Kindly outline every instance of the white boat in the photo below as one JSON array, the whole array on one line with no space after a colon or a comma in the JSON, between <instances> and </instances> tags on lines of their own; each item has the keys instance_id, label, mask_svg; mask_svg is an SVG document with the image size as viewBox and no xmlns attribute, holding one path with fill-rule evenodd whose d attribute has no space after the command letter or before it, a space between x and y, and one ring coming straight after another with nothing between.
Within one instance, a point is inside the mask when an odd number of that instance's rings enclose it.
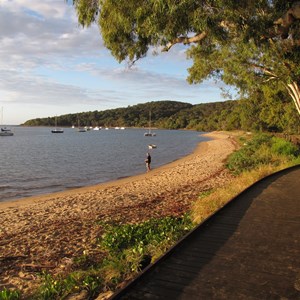
<instances>
[{"instance_id":1,"label":"white boat","mask_svg":"<svg viewBox=\"0 0 300 300\"><path fill-rule=\"evenodd\" d=\"M149 125L148 132L144 133L144 136L150 136L151 137L156 136L156 133L151 132L151 111L150 109L149 116Z\"/></svg>"},{"instance_id":2,"label":"white boat","mask_svg":"<svg viewBox=\"0 0 300 300\"><path fill-rule=\"evenodd\" d=\"M150 149L155 149L158 147L154 144L149 144L148 147Z\"/></svg>"},{"instance_id":3,"label":"white boat","mask_svg":"<svg viewBox=\"0 0 300 300\"><path fill-rule=\"evenodd\" d=\"M60 128L56 128L50 131L53 133L63 133L64 131L64 130Z\"/></svg>"},{"instance_id":4,"label":"white boat","mask_svg":"<svg viewBox=\"0 0 300 300\"><path fill-rule=\"evenodd\" d=\"M62 133L65 131L61 128L57 128L57 117L55 117L55 129L52 129L51 132L54 133Z\"/></svg>"},{"instance_id":5,"label":"white boat","mask_svg":"<svg viewBox=\"0 0 300 300\"><path fill-rule=\"evenodd\" d=\"M100 130L100 127L97 126L92 129L97 131Z\"/></svg>"},{"instance_id":6,"label":"white boat","mask_svg":"<svg viewBox=\"0 0 300 300\"><path fill-rule=\"evenodd\" d=\"M9 128L3 127L5 128L1 128L0 135L1 136L13 136L14 134Z\"/></svg>"},{"instance_id":7,"label":"white boat","mask_svg":"<svg viewBox=\"0 0 300 300\"><path fill-rule=\"evenodd\" d=\"M77 131L80 132L87 132L87 129L83 127L78 127Z\"/></svg>"},{"instance_id":8,"label":"white boat","mask_svg":"<svg viewBox=\"0 0 300 300\"><path fill-rule=\"evenodd\" d=\"M5 127L1 127L0 136L13 136L14 134L11 130L10 128ZM1 109L1 124L3 124L3 106Z\"/></svg>"}]
</instances>

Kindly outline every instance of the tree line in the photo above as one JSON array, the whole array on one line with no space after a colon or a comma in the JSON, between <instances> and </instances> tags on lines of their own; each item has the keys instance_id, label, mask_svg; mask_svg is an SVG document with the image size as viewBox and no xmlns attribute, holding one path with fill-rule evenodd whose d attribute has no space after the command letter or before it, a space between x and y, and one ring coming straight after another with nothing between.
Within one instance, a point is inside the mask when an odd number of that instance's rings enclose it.
<instances>
[{"instance_id":1,"label":"tree line","mask_svg":"<svg viewBox=\"0 0 300 300\"><path fill-rule=\"evenodd\" d=\"M149 115L151 111L151 126L164 129L190 129L202 131L223 130L234 130L238 129L250 131L268 131L292 134L299 134L300 130L300 121L291 101L282 99L282 95L272 96L267 98L261 94L254 98L237 100L229 100L221 102L205 103L193 105L188 103L173 101L154 101L121 108L98 111L83 112L75 114L68 114L55 117L39 118L29 120L21 125L28 126L54 126L56 117L58 126L66 127L79 126L124 127L149 127Z\"/></svg>"}]
</instances>

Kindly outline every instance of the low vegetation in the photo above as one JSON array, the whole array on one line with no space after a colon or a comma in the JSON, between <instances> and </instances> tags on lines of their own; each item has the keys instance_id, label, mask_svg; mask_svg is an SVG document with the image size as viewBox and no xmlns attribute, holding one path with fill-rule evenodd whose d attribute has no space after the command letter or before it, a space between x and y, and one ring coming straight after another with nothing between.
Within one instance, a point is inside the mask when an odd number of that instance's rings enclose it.
<instances>
[{"instance_id":1,"label":"low vegetation","mask_svg":"<svg viewBox=\"0 0 300 300\"><path fill-rule=\"evenodd\" d=\"M101 238L97 241L100 259L96 260L86 252L74 260L74 270L67 274L56 276L46 273L40 273L41 283L39 290L28 298L22 297L19 291L5 289L0 292L0 300L31 299L66 299L71 295L79 294L85 299L94 299L100 294L110 293L120 287L163 254L183 236L190 231L195 225L202 222L238 194L258 180L278 170L300 163L299 149L288 141L268 134L258 134L253 136L247 133L235 138L240 142L240 149L230 155L225 166L236 176L228 187L203 192L194 203L191 211L180 218L170 217L159 219L153 219L137 224L117 224L101 223L104 233Z\"/></svg>"},{"instance_id":2,"label":"low vegetation","mask_svg":"<svg viewBox=\"0 0 300 300\"><path fill-rule=\"evenodd\" d=\"M132 278L148 265L164 253L180 238L187 233L194 227L188 214L179 218L171 217L167 217L160 219L152 219L139 224L101 224L104 228L104 234L98 241L98 248L102 258L101 260L95 260L86 253L81 257L76 258L74 261L76 270L68 274L56 276L46 273L40 273L41 284L39 289L33 294L26 299L43 299L60 300L79 293L84 296L84 299L94 299L98 294L117 289L116 288L121 284ZM5 289L0 293L0 300L6 300L22 299L20 291L12 291Z\"/></svg>"},{"instance_id":3,"label":"low vegetation","mask_svg":"<svg viewBox=\"0 0 300 300\"><path fill-rule=\"evenodd\" d=\"M192 218L195 223L200 223L233 198L257 181L275 172L291 166L300 164L299 148L284 139L273 136L269 134L260 133L253 136L248 134L241 135L238 139L241 146L239 150L231 154L227 160L226 166L235 176L231 184L225 187L209 191L199 196L199 199L194 203L192 211Z\"/></svg>"},{"instance_id":4,"label":"low vegetation","mask_svg":"<svg viewBox=\"0 0 300 300\"><path fill-rule=\"evenodd\" d=\"M289 142L283 139L272 136L268 134L259 134L250 139L243 137L239 138L243 146L240 150L233 153L228 159L227 165L228 169L232 171L235 175L239 175L243 172L252 170L265 165L270 165L276 167L283 163L287 163L294 160L300 152L297 147Z\"/></svg>"},{"instance_id":5,"label":"low vegetation","mask_svg":"<svg viewBox=\"0 0 300 300\"><path fill-rule=\"evenodd\" d=\"M20 292L16 290L10 290L5 288L1 291L0 292L0 299L3 300L15 300L20 299Z\"/></svg>"}]
</instances>

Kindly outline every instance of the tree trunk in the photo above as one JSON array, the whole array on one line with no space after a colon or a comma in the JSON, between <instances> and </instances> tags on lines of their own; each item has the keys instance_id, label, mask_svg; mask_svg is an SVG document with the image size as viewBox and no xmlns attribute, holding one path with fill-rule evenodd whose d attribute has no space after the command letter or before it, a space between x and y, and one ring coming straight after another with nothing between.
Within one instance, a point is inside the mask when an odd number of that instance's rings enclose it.
<instances>
[{"instance_id":1,"label":"tree trunk","mask_svg":"<svg viewBox=\"0 0 300 300\"><path fill-rule=\"evenodd\" d=\"M298 85L297 82L293 82L289 84L287 84L287 89L289 94L292 98L296 106L296 108L300 116L300 90Z\"/></svg>"}]
</instances>

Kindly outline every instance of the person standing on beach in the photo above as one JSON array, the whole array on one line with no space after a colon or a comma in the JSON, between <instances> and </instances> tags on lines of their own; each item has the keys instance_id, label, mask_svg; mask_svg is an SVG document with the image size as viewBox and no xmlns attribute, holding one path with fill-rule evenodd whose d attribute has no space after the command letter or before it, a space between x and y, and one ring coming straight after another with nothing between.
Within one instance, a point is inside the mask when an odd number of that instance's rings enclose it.
<instances>
[{"instance_id":1,"label":"person standing on beach","mask_svg":"<svg viewBox=\"0 0 300 300\"><path fill-rule=\"evenodd\" d=\"M147 156L145 160L147 172L149 172L151 169L151 157L149 152L146 154Z\"/></svg>"}]
</instances>

